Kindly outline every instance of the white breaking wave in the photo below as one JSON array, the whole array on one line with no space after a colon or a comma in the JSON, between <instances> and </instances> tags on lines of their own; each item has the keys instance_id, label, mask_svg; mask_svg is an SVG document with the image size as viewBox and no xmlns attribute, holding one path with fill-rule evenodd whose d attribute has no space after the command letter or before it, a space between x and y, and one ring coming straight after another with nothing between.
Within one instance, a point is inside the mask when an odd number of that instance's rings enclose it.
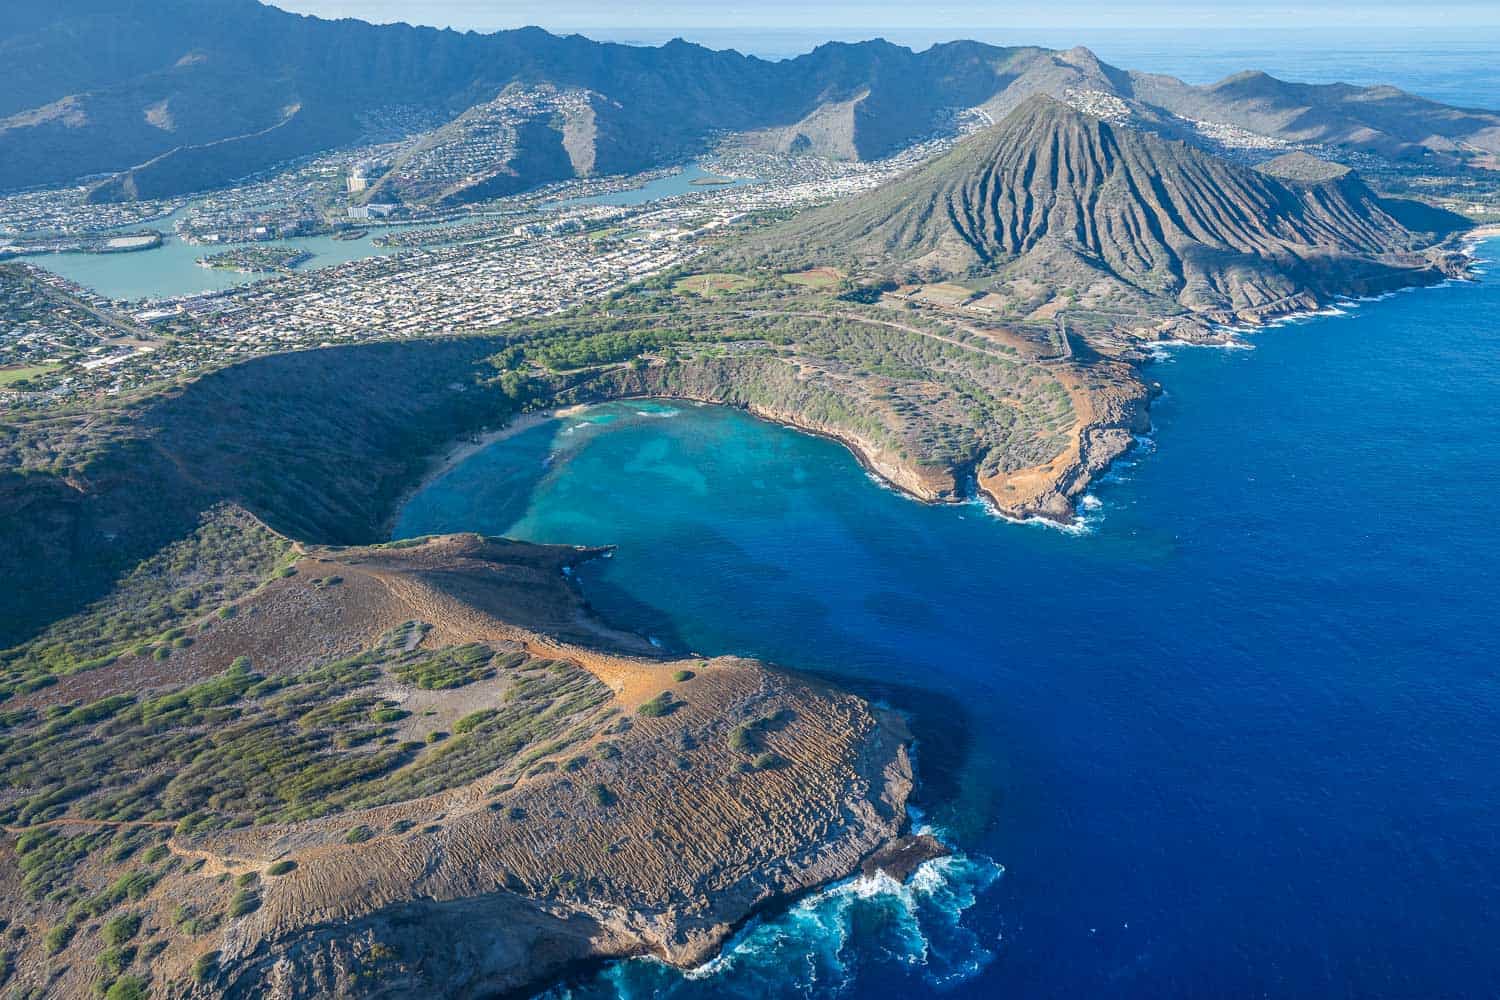
<instances>
[{"instance_id":1,"label":"white breaking wave","mask_svg":"<svg viewBox=\"0 0 1500 1000\"><path fill-rule=\"evenodd\" d=\"M923 863L904 884L887 875L861 876L830 886L775 916L754 919L714 958L693 970L677 971L650 957L617 964L604 975L617 996L695 996L838 995L859 975L861 963L897 964L937 987L973 977L995 957L961 923L962 916L1003 873L1003 867L989 860L956 855Z\"/></svg>"},{"instance_id":2,"label":"white breaking wave","mask_svg":"<svg viewBox=\"0 0 1500 1000\"><path fill-rule=\"evenodd\" d=\"M1085 516L1075 516L1070 523L1061 523L1052 519L1034 515L1022 518L1008 514L987 499L981 498L974 501L987 515L1014 525L1030 527L1038 527L1057 531L1074 536L1081 536L1091 534L1097 526L1097 522Z\"/></svg>"},{"instance_id":3,"label":"white breaking wave","mask_svg":"<svg viewBox=\"0 0 1500 1000\"><path fill-rule=\"evenodd\" d=\"M1004 873L1002 865L985 858L957 854L923 863L904 884L884 874L855 877L825 888L775 915L753 918L713 959L692 970L678 970L652 957L613 963L596 980L575 988L559 987L541 995L549 1000L612 995L620 1000L650 997L677 1000L703 997L760 998L770 996L839 997L858 980L896 995L892 974L918 976L930 986L939 988L973 978L993 960L995 954L963 922L964 915ZM943 837L943 832L921 822L919 811L912 809L913 831Z\"/></svg>"},{"instance_id":4,"label":"white breaking wave","mask_svg":"<svg viewBox=\"0 0 1500 1000\"><path fill-rule=\"evenodd\" d=\"M1242 339L1235 339L1217 342L1203 342L1175 339L1152 341L1146 350L1155 358L1159 354L1163 359L1171 360L1175 351L1179 349L1212 349L1242 351L1250 351L1255 349L1253 344ZM1237 338L1256 333L1266 327L1215 326L1215 331Z\"/></svg>"},{"instance_id":5,"label":"white breaking wave","mask_svg":"<svg viewBox=\"0 0 1500 1000\"><path fill-rule=\"evenodd\" d=\"M1381 302L1395 297L1399 293L1395 290L1394 290L1370 296L1361 296L1345 298L1339 301L1356 304Z\"/></svg>"}]
</instances>

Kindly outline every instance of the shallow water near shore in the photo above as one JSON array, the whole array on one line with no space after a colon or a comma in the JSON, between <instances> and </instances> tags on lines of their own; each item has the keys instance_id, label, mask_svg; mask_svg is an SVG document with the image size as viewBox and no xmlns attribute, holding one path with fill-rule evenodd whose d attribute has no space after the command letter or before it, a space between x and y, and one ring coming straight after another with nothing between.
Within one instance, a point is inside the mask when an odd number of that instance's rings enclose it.
<instances>
[{"instance_id":1,"label":"shallow water near shore","mask_svg":"<svg viewBox=\"0 0 1500 1000\"><path fill-rule=\"evenodd\" d=\"M1500 281L1494 277L1399 295L1256 334L1252 351L1173 349L1146 374L1164 384L1152 439L1091 490L1086 533L1004 523L976 505L929 507L874 485L841 446L721 408L672 403L619 402L544 424L481 451L415 496L400 517L397 535L474 529L544 541L618 545L615 555L579 570L586 593L604 616L686 650L741 653L829 675L912 713L919 736L920 805L964 856L926 874L926 889L859 883L834 888L747 927L722 960L688 977L651 962L625 962L570 990L574 997L698 996L1489 995L1500 989L1493 900L1500 891L1500 649L1493 626L1500 574Z\"/></svg>"}]
</instances>

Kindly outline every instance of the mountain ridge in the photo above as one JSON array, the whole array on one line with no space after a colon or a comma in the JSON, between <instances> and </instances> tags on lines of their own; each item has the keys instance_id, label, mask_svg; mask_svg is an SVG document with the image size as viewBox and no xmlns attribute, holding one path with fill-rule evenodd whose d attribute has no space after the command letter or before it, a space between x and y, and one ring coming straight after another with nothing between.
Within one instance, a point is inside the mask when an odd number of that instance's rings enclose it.
<instances>
[{"instance_id":1,"label":"mountain ridge","mask_svg":"<svg viewBox=\"0 0 1500 1000\"><path fill-rule=\"evenodd\" d=\"M485 34L294 15L252 0L130 0L56 5L16 0L0 45L14 83L0 98L0 192L122 172L159 159L143 186L167 195L227 183L242 176L213 143L240 140L256 164L320 152L357 140L361 118L391 107L417 108L450 120L517 83L593 91L609 99L594 158L614 170L642 169L689 156L723 131L757 133L765 145L858 160L883 156L922 136L944 109L980 107L1000 117L1035 92L1063 98L1070 89L1098 92L1124 102L1138 115L1191 133L1191 120L1210 120L1296 142L1340 144L1394 158L1500 156L1500 114L1448 107L1391 89L1304 85L1244 74L1202 87L1109 66L1087 49L1002 48L962 39L916 52L883 40L825 44L792 59L773 61L677 40L655 48L605 43L528 28ZM277 125L296 104L317 127L282 130L271 143L249 141Z\"/></svg>"}]
</instances>

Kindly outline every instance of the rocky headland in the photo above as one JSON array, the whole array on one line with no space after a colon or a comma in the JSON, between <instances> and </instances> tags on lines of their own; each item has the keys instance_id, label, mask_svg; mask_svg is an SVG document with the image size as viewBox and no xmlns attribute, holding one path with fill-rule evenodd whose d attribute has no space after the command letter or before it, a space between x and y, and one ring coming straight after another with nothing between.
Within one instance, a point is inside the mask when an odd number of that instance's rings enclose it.
<instances>
[{"instance_id":1,"label":"rocky headland","mask_svg":"<svg viewBox=\"0 0 1500 1000\"><path fill-rule=\"evenodd\" d=\"M354 549L292 544L232 506L208 513L194 552L229 532L255 538L274 570L252 585L228 584L213 607L178 619L177 637L133 647L9 699L1 758L7 771L5 920L24 931L12 978L20 986L80 996L116 962L169 996L508 995L533 990L592 962L647 954L687 968L704 962L750 914L854 873L904 833L912 776L902 720L850 694L737 658L658 659L649 643L596 621L562 570L598 552L460 536ZM64 792L74 766L107 771L108 781ZM45 657L53 632L26 652Z\"/></svg>"}]
</instances>

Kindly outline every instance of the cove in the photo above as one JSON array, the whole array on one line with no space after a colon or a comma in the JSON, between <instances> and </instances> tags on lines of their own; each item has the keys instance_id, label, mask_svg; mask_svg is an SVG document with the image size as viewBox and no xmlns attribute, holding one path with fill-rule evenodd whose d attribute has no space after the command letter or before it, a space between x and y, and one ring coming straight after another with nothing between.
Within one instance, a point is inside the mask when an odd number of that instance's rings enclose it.
<instances>
[{"instance_id":1,"label":"cove","mask_svg":"<svg viewBox=\"0 0 1500 1000\"><path fill-rule=\"evenodd\" d=\"M399 517L397 536L466 530L618 549L579 571L585 593L604 617L686 650L749 655L835 677L910 712L918 725L919 805L964 856L908 888L851 883L748 927L720 961L690 978L648 962L626 962L568 990L573 996L837 996L1488 995L1500 989L1493 900L1500 891L1500 656L1494 625L1500 574L1500 283L1493 277L1397 296L1256 334L1252 350L1180 349L1149 371L1167 390L1153 408L1154 435L1095 487L1084 533L1003 522L978 505L926 507L873 483L843 447L725 409L664 402L611 404L535 427L484 449L415 495Z\"/></svg>"}]
</instances>

